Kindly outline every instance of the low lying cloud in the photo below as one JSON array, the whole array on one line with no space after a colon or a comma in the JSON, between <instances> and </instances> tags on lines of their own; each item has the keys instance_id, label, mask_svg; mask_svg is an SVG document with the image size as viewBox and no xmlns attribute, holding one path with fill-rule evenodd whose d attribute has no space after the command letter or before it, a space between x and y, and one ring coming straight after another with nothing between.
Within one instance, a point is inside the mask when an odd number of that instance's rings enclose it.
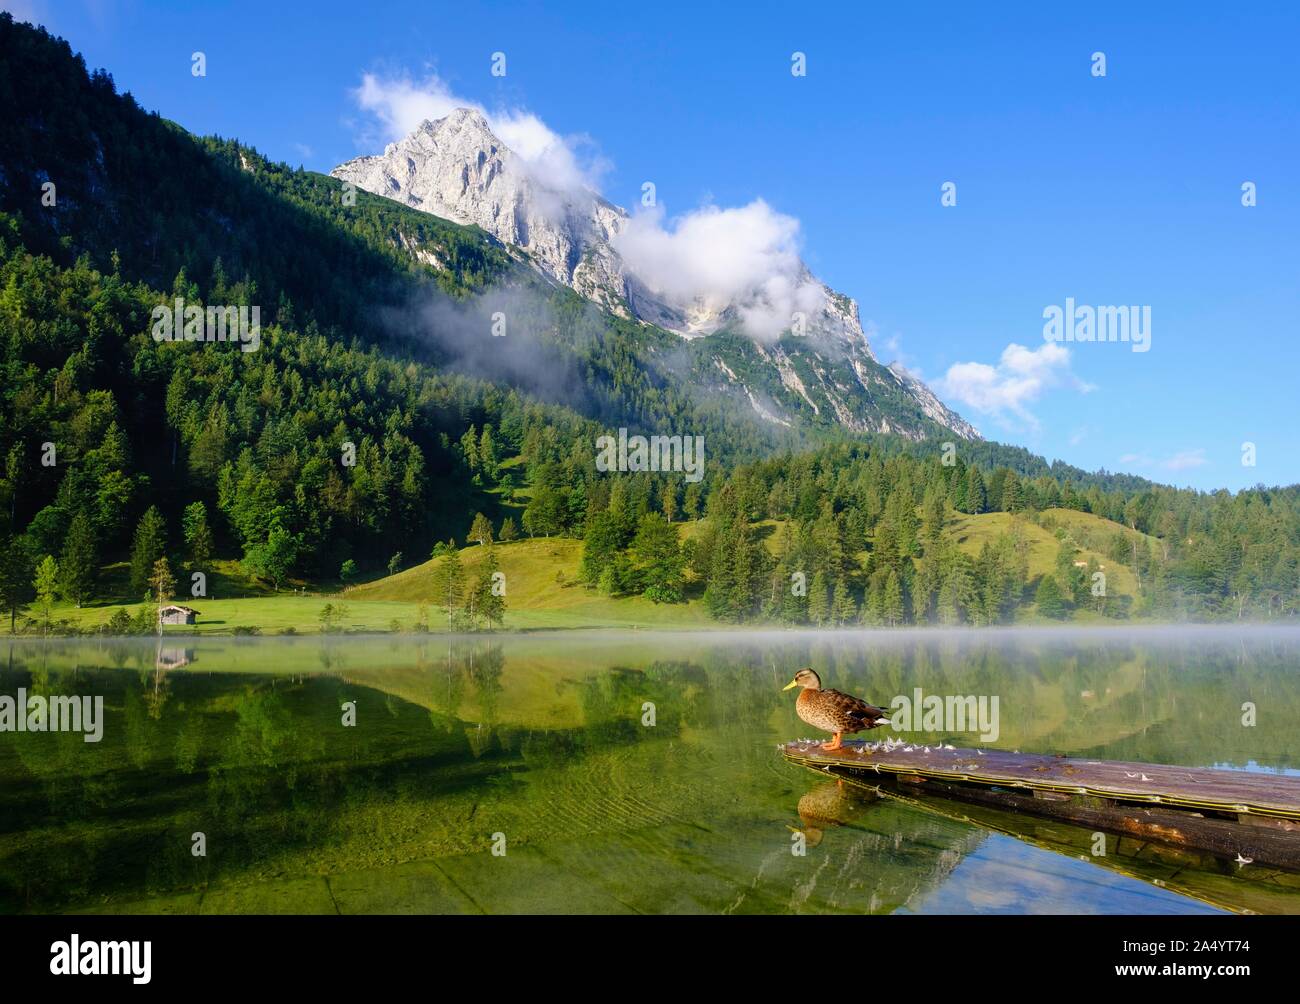
<instances>
[{"instance_id":1,"label":"low lying cloud","mask_svg":"<svg viewBox=\"0 0 1300 1004\"><path fill-rule=\"evenodd\" d=\"M1046 343L1034 350L1013 342L1006 347L996 365L972 362L954 364L935 385L935 390L952 403L960 404L1012 424L1016 419L1034 429L1038 428L1038 420L1028 408L1047 391L1056 388L1067 388L1086 393L1094 388L1074 375L1070 370L1071 351L1056 343Z\"/></svg>"},{"instance_id":2,"label":"low lying cloud","mask_svg":"<svg viewBox=\"0 0 1300 1004\"><path fill-rule=\"evenodd\" d=\"M657 207L633 216L613 244L629 268L645 286L674 304L717 312L733 304L747 332L758 339L773 340L790 327L795 313L812 315L825 307L823 288L806 271L798 253L799 221L776 211L759 198L744 207L724 209L709 205L667 221L663 210Z\"/></svg>"},{"instance_id":3,"label":"low lying cloud","mask_svg":"<svg viewBox=\"0 0 1300 1004\"><path fill-rule=\"evenodd\" d=\"M536 115L523 109L501 109L490 111L479 103L454 94L445 82L434 74L418 81L406 75L388 77L366 72L360 85L352 93L359 107L372 115L383 143L395 141L409 134L425 120L439 120L459 108L471 108L483 114L494 134L523 161L534 178L546 187L564 192L586 189L597 191L600 179L610 166L599 154L590 138L584 135L562 136L552 130ZM374 129L369 129L358 138L363 144L375 145Z\"/></svg>"},{"instance_id":4,"label":"low lying cloud","mask_svg":"<svg viewBox=\"0 0 1300 1004\"><path fill-rule=\"evenodd\" d=\"M1204 447L1190 450L1184 450L1162 459L1153 458L1146 454L1131 453L1123 455L1120 459L1120 463L1128 467L1148 469L1157 469L1173 472L1195 469L1204 466L1209 462Z\"/></svg>"}]
</instances>

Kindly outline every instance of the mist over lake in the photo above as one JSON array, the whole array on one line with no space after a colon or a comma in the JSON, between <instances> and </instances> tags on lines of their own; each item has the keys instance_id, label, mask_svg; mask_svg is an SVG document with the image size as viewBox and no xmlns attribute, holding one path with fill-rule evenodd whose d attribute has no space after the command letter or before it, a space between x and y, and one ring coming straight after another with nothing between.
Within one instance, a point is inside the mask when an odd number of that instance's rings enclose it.
<instances>
[{"instance_id":1,"label":"mist over lake","mask_svg":"<svg viewBox=\"0 0 1300 1004\"><path fill-rule=\"evenodd\" d=\"M986 748L1295 774L1300 629L1174 628L800 633L559 632L487 637L360 637L10 642L0 657L0 691L104 696L103 740L92 746L73 733L0 732L0 911L332 912L1188 912L1219 910L1300 911L1300 886L1284 872L1257 876L1112 844L1105 859L1085 860L1088 833L1066 826L932 811L844 786L782 760L777 744L808 734L783 686L798 666L813 666L827 684L881 703L912 693L998 696L999 737ZM981 746L978 735L917 732L917 742ZM808 838L804 856L790 853L795 830ZM1246 702L1257 707L1257 724L1241 725Z\"/></svg>"}]
</instances>

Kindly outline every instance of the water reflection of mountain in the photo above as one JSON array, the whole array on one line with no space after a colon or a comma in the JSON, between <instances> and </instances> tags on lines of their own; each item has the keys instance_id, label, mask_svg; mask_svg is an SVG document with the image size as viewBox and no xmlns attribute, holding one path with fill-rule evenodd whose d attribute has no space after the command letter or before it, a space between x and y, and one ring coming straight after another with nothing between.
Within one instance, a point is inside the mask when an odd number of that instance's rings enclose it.
<instances>
[{"instance_id":1,"label":"water reflection of mountain","mask_svg":"<svg viewBox=\"0 0 1300 1004\"><path fill-rule=\"evenodd\" d=\"M588 637L564 642L557 639L197 642L160 675L153 645L13 645L0 692L103 693L108 719L104 742L94 747L71 735L0 736L0 911L143 902L215 909L415 909L590 909L747 911L885 911L912 906L943 884L985 831L894 803L868 804L840 821L823 805L819 838L801 859L790 852L790 826L809 826L796 810L817 779L780 761L774 743L806 731L779 688L795 665L812 664L829 684L881 699L911 691L1002 694L1002 745L1180 762L1284 762L1300 709L1285 682L1295 663L1296 646L1263 646L1243 660L1237 650L1084 643L1071 646L922 643L896 649L795 639L780 644ZM1243 699L1260 701L1260 725L1253 729L1230 728ZM493 832L506 833L511 850L504 860L486 852ZM208 858L189 853L194 832L207 834ZM357 726L342 725L342 705L356 702Z\"/></svg>"}]
</instances>

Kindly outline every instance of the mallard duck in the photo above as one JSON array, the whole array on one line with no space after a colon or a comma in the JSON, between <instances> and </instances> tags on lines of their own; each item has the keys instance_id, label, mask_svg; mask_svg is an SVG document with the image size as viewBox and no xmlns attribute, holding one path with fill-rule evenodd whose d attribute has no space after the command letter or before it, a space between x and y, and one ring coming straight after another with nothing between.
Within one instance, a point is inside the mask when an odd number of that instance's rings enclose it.
<instances>
[{"instance_id":1,"label":"mallard duck","mask_svg":"<svg viewBox=\"0 0 1300 1004\"><path fill-rule=\"evenodd\" d=\"M832 751L842 749L842 734L872 729L879 726L891 724L884 709L873 706L858 698L833 689L823 689L818 674L809 667L798 671L793 679L784 689L803 688L796 701L796 713L805 722L819 729L834 734L831 742L822 744L823 750Z\"/></svg>"}]
</instances>

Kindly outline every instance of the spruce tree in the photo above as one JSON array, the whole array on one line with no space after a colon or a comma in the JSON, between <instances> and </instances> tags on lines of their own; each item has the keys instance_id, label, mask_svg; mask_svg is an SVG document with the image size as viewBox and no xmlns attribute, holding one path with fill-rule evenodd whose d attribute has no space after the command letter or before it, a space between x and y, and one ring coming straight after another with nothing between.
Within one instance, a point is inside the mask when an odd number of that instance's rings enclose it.
<instances>
[{"instance_id":1,"label":"spruce tree","mask_svg":"<svg viewBox=\"0 0 1300 1004\"><path fill-rule=\"evenodd\" d=\"M448 629L454 628L462 613L465 596L465 571L458 552L453 545L445 549L442 558L434 568L431 586L433 602L446 610Z\"/></svg>"},{"instance_id":2,"label":"spruce tree","mask_svg":"<svg viewBox=\"0 0 1300 1004\"><path fill-rule=\"evenodd\" d=\"M857 614L857 605L852 595L847 580L843 577L839 577L835 583L832 605L832 616L837 626L852 623Z\"/></svg>"},{"instance_id":3,"label":"spruce tree","mask_svg":"<svg viewBox=\"0 0 1300 1004\"><path fill-rule=\"evenodd\" d=\"M97 567L97 553L95 533L89 519L84 512L78 512L71 522L60 561L61 591L64 597L80 608L84 600L89 597L94 584Z\"/></svg>"},{"instance_id":4,"label":"spruce tree","mask_svg":"<svg viewBox=\"0 0 1300 1004\"><path fill-rule=\"evenodd\" d=\"M962 618L961 599L961 578L958 566L955 562L944 578L938 594L938 617L941 624L952 626L961 623Z\"/></svg>"},{"instance_id":5,"label":"spruce tree","mask_svg":"<svg viewBox=\"0 0 1300 1004\"><path fill-rule=\"evenodd\" d=\"M482 562L479 577L474 590L475 598L475 613L486 620L489 627L500 626L503 622L506 605L504 590L505 583L504 578L498 578L499 566L494 546L488 545L487 553Z\"/></svg>"},{"instance_id":6,"label":"spruce tree","mask_svg":"<svg viewBox=\"0 0 1300 1004\"><path fill-rule=\"evenodd\" d=\"M1041 578L1035 594L1035 600L1039 613L1044 616L1056 619L1063 618L1067 611L1057 579L1052 574L1043 574Z\"/></svg>"},{"instance_id":7,"label":"spruce tree","mask_svg":"<svg viewBox=\"0 0 1300 1004\"><path fill-rule=\"evenodd\" d=\"M25 609L35 596L33 586L34 566L29 541L23 536L6 535L0 542L0 611L9 613L11 634L16 631L16 617Z\"/></svg>"},{"instance_id":8,"label":"spruce tree","mask_svg":"<svg viewBox=\"0 0 1300 1004\"><path fill-rule=\"evenodd\" d=\"M903 593L899 577L894 570L890 569L884 586L882 603L884 620L892 627L902 623L904 615Z\"/></svg>"},{"instance_id":9,"label":"spruce tree","mask_svg":"<svg viewBox=\"0 0 1300 1004\"><path fill-rule=\"evenodd\" d=\"M215 553L214 538L208 522L206 507L203 502L197 501L187 506L182 517L182 527L188 558L194 568L205 569Z\"/></svg>"},{"instance_id":10,"label":"spruce tree","mask_svg":"<svg viewBox=\"0 0 1300 1004\"><path fill-rule=\"evenodd\" d=\"M150 506L139 521L134 535L130 565L130 585L135 594L142 596L148 592L150 585L150 579L155 562L166 552L166 531L164 519L156 506Z\"/></svg>"},{"instance_id":11,"label":"spruce tree","mask_svg":"<svg viewBox=\"0 0 1300 1004\"><path fill-rule=\"evenodd\" d=\"M823 625L831 618L831 606L830 589L824 570L818 569L814 575L809 590L808 615L813 624L819 627Z\"/></svg>"},{"instance_id":12,"label":"spruce tree","mask_svg":"<svg viewBox=\"0 0 1300 1004\"><path fill-rule=\"evenodd\" d=\"M983 514L987 509L986 487L978 467L973 465L969 468L966 495L967 512L973 514Z\"/></svg>"}]
</instances>

